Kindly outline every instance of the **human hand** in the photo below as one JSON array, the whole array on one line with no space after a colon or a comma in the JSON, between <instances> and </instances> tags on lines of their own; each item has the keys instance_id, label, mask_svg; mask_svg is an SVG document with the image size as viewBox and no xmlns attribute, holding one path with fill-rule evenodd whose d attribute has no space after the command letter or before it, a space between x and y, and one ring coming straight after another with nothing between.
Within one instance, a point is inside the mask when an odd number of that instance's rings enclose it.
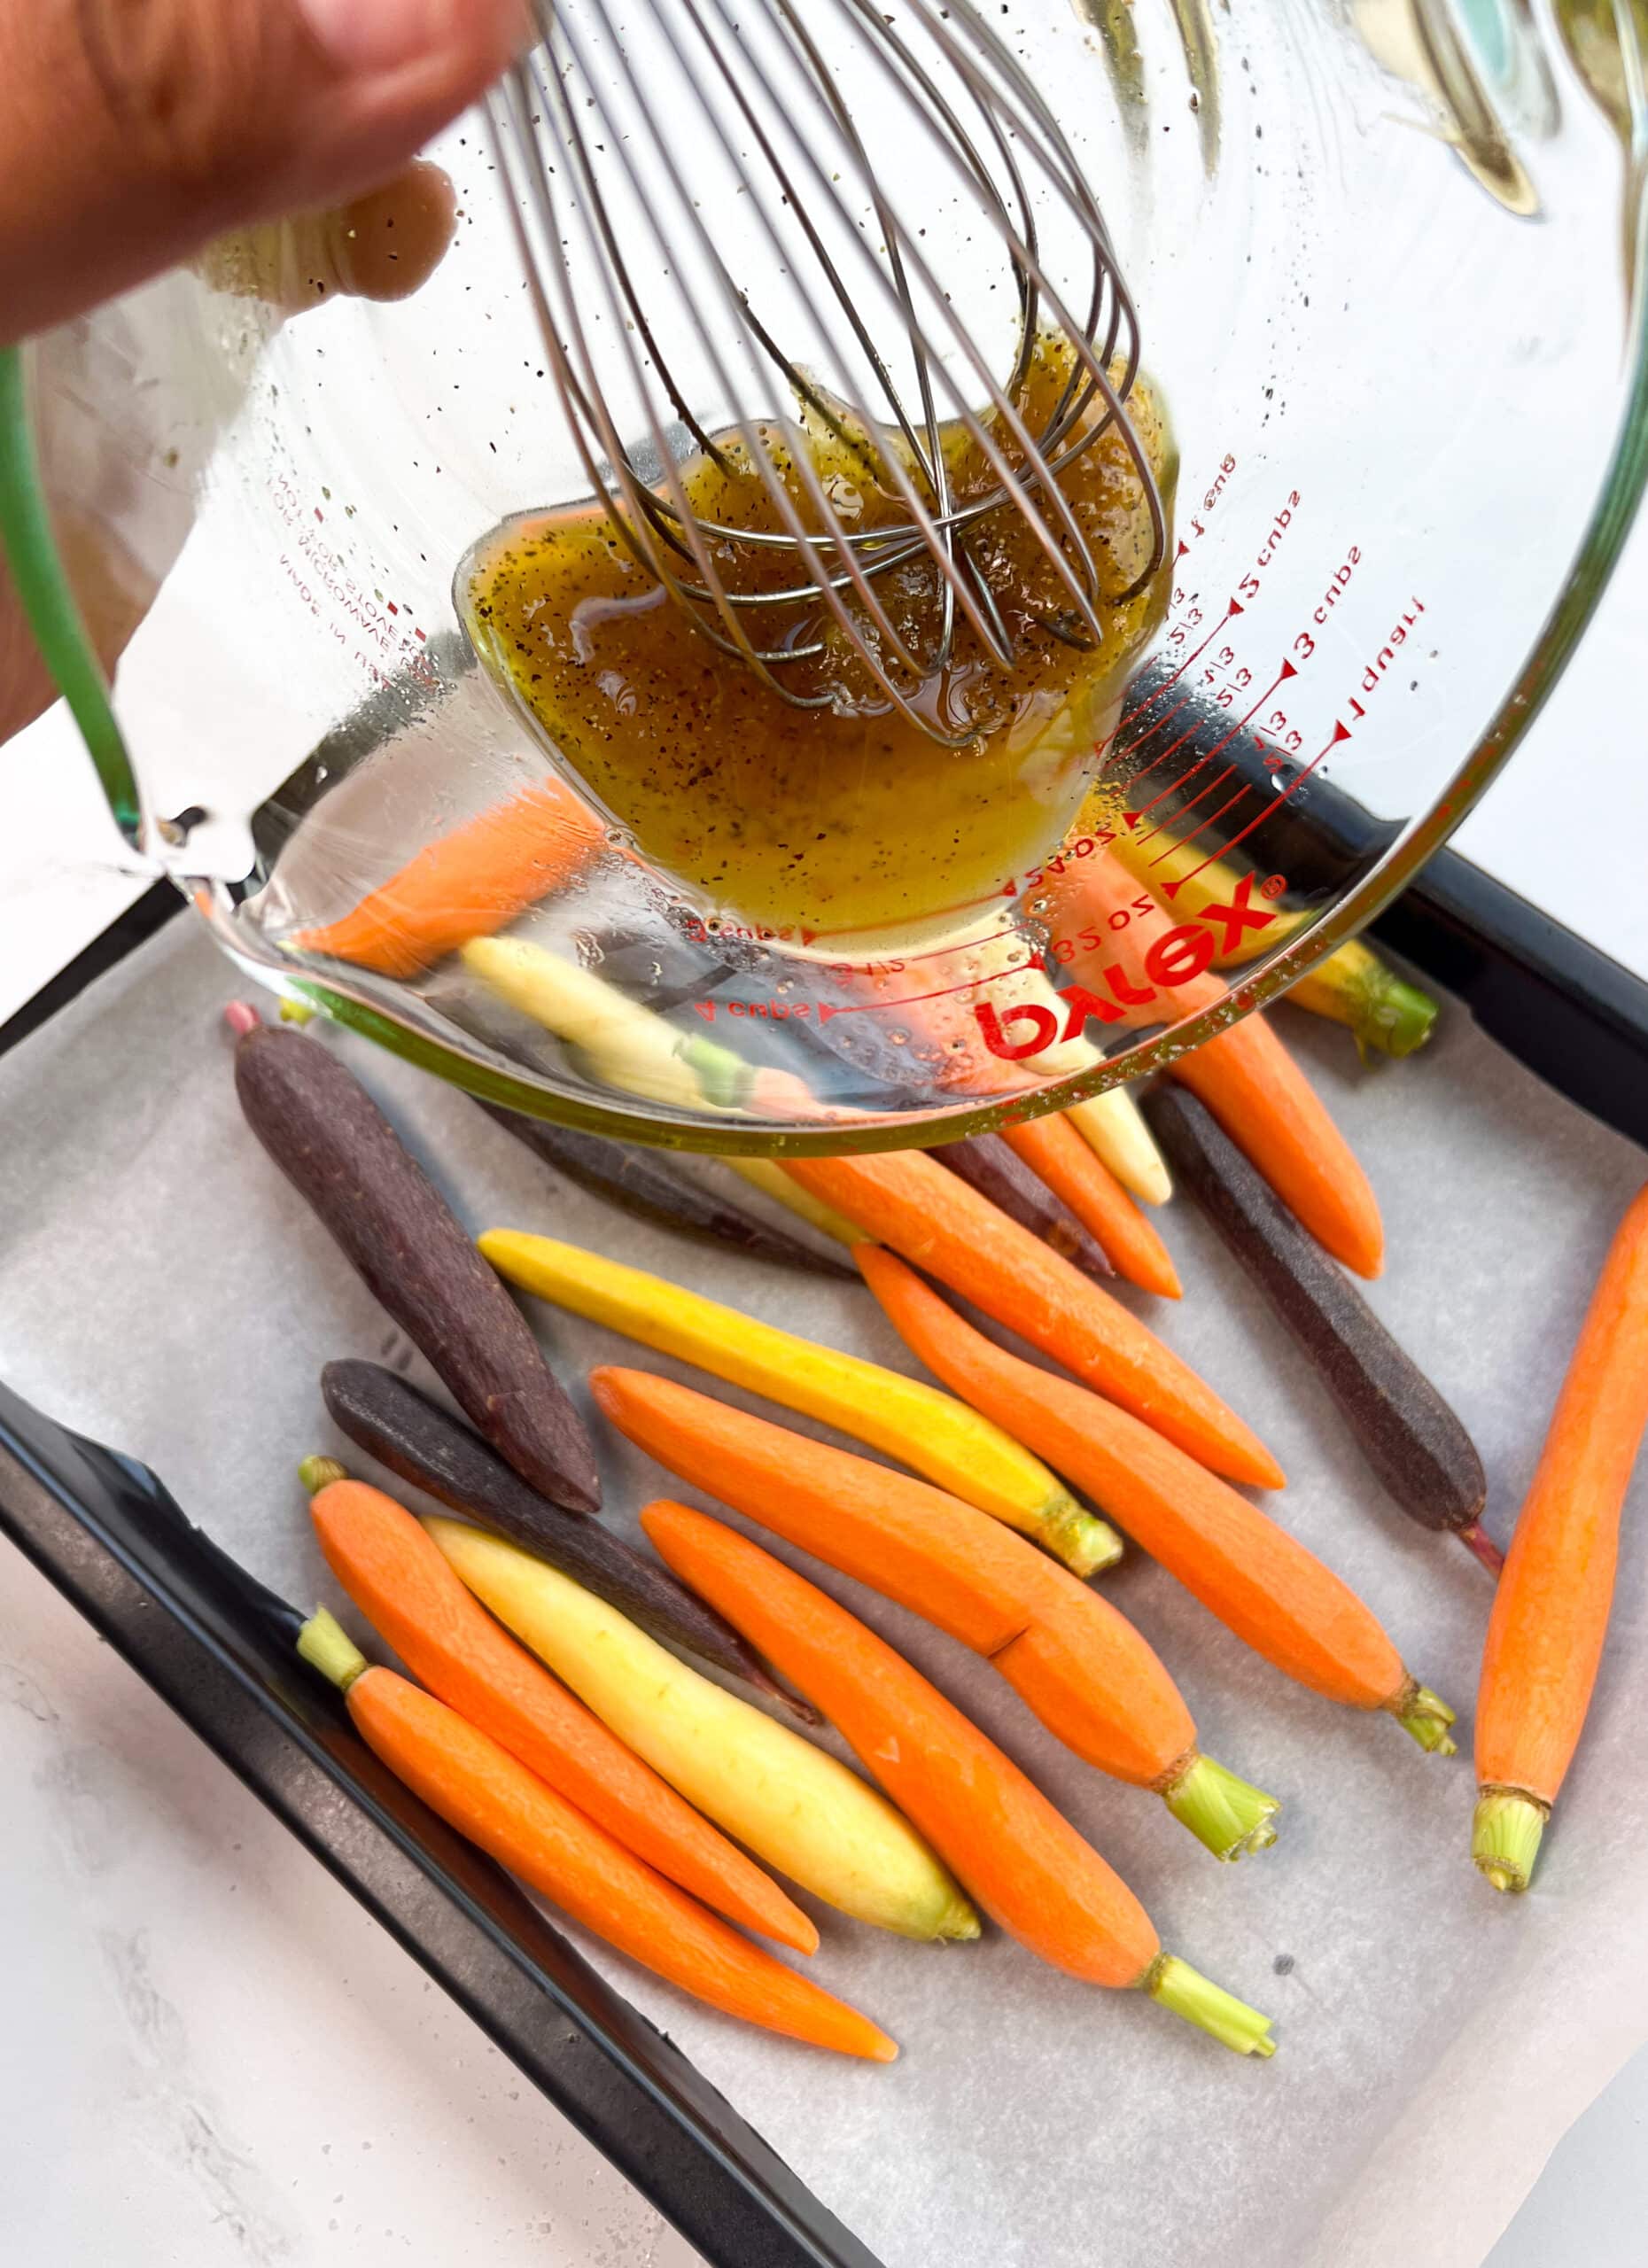
<instances>
[{"instance_id":1,"label":"human hand","mask_svg":"<svg viewBox=\"0 0 1648 2268\"><path fill-rule=\"evenodd\" d=\"M526 32L523 0L0 0L0 346L68 319L159 270L190 259L213 285L292 314L340 292L387 300L416 290L447 248L455 206L447 176L410 154L497 76ZM94 649L109 671L148 607L153 589L112 547L105 528L59 509L56 532ZM45 710L55 694L0 556L0 743Z\"/></svg>"},{"instance_id":2,"label":"human hand","mask_svg":"<svg viewBox=\"0 0 1648 2268\"><path fill-rule=\"evenodd\" d=\"M0 0L0 346L56 323L197 252L226 231L343 205L382 183L501 73L527 30L524 0Z\"/></svg>"}]
</instances>

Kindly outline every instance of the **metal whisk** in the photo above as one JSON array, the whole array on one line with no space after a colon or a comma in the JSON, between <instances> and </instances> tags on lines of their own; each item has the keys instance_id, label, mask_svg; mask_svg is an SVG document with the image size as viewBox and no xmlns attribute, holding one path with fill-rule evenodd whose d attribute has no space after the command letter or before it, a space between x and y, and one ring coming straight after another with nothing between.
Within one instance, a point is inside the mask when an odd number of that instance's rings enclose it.
<instances>
[{"instance_id":1,"label":"metal whisk","mask_svg":"<svg viewBox=\"0 0 1648 2268\"><path fill-rule=\"evenodd\" d=\"M797 685L796 664L821 656L831 622L885 698L940 742L965 745L913 696L951 658L960 619L1003 671L1018 653L976 555L992 514L1019 514L1069 597L1042 625L1078 647L1103 640L1099 567L1059 482L1067 467L1108 431L1123 437L1151 517L1151 556L1123 597L1144 587L1165 551L1165 520L1149 463L1126 409L1139 365L1139 328L1095 196L1046 101L968 0L898 0L892 14L865 0L535 0L540 44L490 97L490 118L553 377L590 481L626 548L711 639L796 706L828 706L836 694ZM681 468L695 454L758 483L765 525L732 526L696 512ZM1039 340L1052 335L1069 363L1055 400L1028 420L1023 392ZM895 622L885 579L913 562L931 592L920 640ZM958 496L949 452L964 434L986 484ZM881 493L871 525L852 476L854 448Z\"/></svg>"}]
</instances>

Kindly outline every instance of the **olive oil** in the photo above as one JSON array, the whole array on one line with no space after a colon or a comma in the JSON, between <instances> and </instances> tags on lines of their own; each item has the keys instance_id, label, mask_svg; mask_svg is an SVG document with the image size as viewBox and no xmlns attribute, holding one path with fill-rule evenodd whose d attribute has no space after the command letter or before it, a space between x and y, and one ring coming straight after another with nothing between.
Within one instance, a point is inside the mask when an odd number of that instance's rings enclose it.
<instances>
[{"instance_id":1,"label":"olive oil","mask_svg":"<svg viewBox=\"0 0 1648 2268\"><path fill-rule=\"evenodd\" d=\"M1009 503L976 521L964 540L1020 656L1011 672L996 664L959 609L948 660L899 690L966 745L946 749L898 711L822 605L766 608L747 617L762 646L825 649L779 665L784 685L826 705L797 709L695 630L684 609L637 563L599 505L515 517L488 536L460 570L457 598L472 641L556 756L646 861L688 894L699 913L781 932L871 939L888 950L943 915L984 902L1053 848L1077 813L1095 769L1094 741L1166 602L1166 565L1130 597L1152 555L1149 506L1123 436L1110 430L1066 466L1059 485L1093 555L1103 639L1083 649L1065 585L1022 515ZM898 524L906 511L886 473L887 436L856 437L839 426L814 435L812 464L849 528ZM681 469L695 512L725 529L781 530L783 523L735 435ZM876 579L877 595L913 654L938 652L944 583L933 561L922 551ZM1066 396L1074 361L1066 344L1039 340L1022 389L1025 423L1037 433ZM795 559L727 537L719 561L729 588L782 590L805 579ZM1170 505L1176 462L1161 401L1140 383L1128 408L1165 504ZM945 434L945 461L956 500L988 494L996 475L960 424ZM775 434L769 442L804 521L812 506L801 477Z\"/></svg>"}]
</instances>

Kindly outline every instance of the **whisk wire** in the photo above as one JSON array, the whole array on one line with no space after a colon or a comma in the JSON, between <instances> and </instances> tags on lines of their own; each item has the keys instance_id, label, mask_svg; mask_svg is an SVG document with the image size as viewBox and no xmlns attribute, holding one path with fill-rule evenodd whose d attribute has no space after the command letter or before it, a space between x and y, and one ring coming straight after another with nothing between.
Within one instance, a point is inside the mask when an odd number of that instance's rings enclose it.
<instances>
[{"instance_id":1,"label":"whisk wire","mask_svg":"<svg viewBox=\"0 0 1648 2268\"><path fill-rule=\"evenodd\" d=\"M1166 554L1166 521L1147 453L1126 408L1139 369L1139 328L1097 200L1049 105L970 0L900 0L902 24L862 0L739 1L627 0L622 25L608 0L536 0L540 45L491 100L491 126L555 386L588 480L630 556L712 643L745 663L786 703L818 709L841 697L797 682L793 665L827 653L832 626L882 697L943 745L964 747L981 727L956 731L921 689L950 664L961 618L996 671L1011 670L1020 649L973 541L992 514L1016 513L1069 602L1022 617L1071 645L1103 640L1103 576L1059 476L1108 432L1118 435L1149 509L1149 557L1120 598L1141 591ZM1005 377L888 178L914 171L922 158L1004 254L1014 289L1016 338ZM797 303L792 316L828 357L828 385L785 346L731 249L753 231L767 287ZM771 520L747 527L702 515L688 492L680 436L720 472L727 503L748 478ZM887 163L877 164L827 34L847 40L847 61L891 108ZM921 640L900 628L882 594L894 571L925 558L934 571ZM822 430L899 516L849 526L864 504L843 472L826 478L814 441ZM1086 313L1074 315L1038 213L1043 197L1077 244ZM1027 387L1046 321L1070 358L1055 399L1030 416ZM911 399L862 303L867 294L887 313L914 389ZM958 495L949 449L960 443L981 475ZM663 349L677 335L703 377L679 375ZM647 74L665 66L669 121ZM795 562L789 576L751 571L778 555ZM778 617L778 641L755 627Z\"/></svg>"},{"instance_id":2,"label":"whisk wire","mask_svg":"<svg viewBox=\"0 0 1648 2268\"><path fill-rule=\"evenodd\" d=\"M825 568L813 532L808 530L778 472L753 421L741 414L737 421L750 461L777 513L784 522L811 579L798 594L820 596L851 635L853 619L840 594L841 577ZM772 684L772 664L796 659L795 650L764 652L752 646L736 616L737 602L727 591L723 579L715 575L698 538L705 532L742 540L737 532L725 530L688 515L678 471L671 462L665 474L698 563L705 588L684 587L691 595L707 597L727 624L737 650ZM824 540L845 561L845 576L858 586L871 613L913 672L920 664L896 640L877 598L851 550L812 466L802 436L792 423L792 460L825 524ZM672 150L664 147L657 153L680 198L691 229L727 303L737 307L742 296L688 195ZM905 696L875 656L862 647L882 690L902 707ZM730 395L735 389L713 332L704 341L719 382ZM594 99L610 133L618 130L604 98L597 88ZM610 29L611 21L602 0L590 0L591 14ZM617 64L632 87L635 83L626 58L620 52ZM808 698L806 706L826 705L831 696L828 694ZM584 150L582 133L574 118L571 127L581 153ZM664 24L665 35L680 53L672 27ZM621 163L635 176L627 150L621 147Z\"/></svg>"}]
</instances>

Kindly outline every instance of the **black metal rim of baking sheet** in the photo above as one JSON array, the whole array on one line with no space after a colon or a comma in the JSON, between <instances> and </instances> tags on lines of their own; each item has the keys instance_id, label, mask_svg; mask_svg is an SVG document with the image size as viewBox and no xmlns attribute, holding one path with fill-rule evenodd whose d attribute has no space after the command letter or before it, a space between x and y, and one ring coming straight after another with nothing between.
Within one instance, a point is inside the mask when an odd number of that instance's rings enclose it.
<instances>
[{"instance_id":1,"label":"black metal rim of baking sheet","mask_svg":"<svg viewBox=\"0 0 1648 2268\"><path fill-rule=\"evenodd\" d=\"M59 1427L0 1385L0 1528L538 2087L717 2268L879 2268L875 2257L820 2202L669 2039L608 1985L497 1867L443 1823L382 1766L354 1731L339 1697L295 1654L300 1617L191 1525L149 1468Z\"/></svg>"},{"instance_id":2,"label":"black metal rim of baking sheet","mask_svg":"<svg viewBox=\"0 0 1648 2268\"><path fill-rule=\"evenodd\" d=\"M355 1735L339 1698L298 1661L292 1646L299 1617L194 1527L149 1469L63 1429L0 1385L0 1532L9 1535L95 1627L393 1936L523 2072L717 2268L878 2268L878 2264L666 2038L607 1985L509 1880L390 1776ZM1637 1141L1648 1144L1648 985L1453 853L1443 851L1372 932L1451 991L1508 1050L1575 1101ZM0 1052L38 1028L182 910L183 898L159 882L2 1028ZM1356 855L1370 820L1356 804L1323 797L1313 818L1317 856Z\"/></svg>"}]
</instances>

